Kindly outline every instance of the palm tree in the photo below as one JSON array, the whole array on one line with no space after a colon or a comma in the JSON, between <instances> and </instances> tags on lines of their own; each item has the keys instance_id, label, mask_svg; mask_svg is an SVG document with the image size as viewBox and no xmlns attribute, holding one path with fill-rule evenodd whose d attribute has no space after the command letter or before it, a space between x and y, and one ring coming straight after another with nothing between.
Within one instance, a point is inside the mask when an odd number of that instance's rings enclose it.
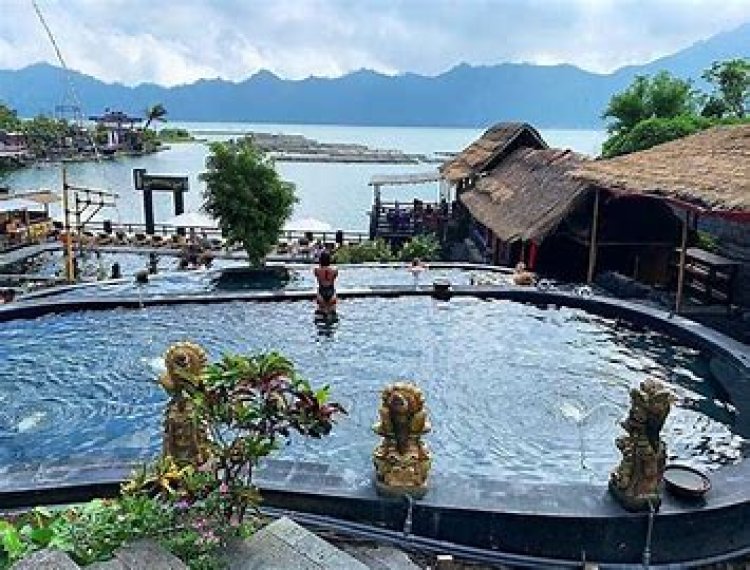
<instances>
[{"instance_id":1,"label":"palm tree","mask_svg":"<svg viewBox=\"0 0 750 570\"><path fill-rule=\"evenodd\" d=\"M148 130L150 125L153 121L166 122L167 109L161 103L157 103L146 110L145 112L147 120L143 128L144 131Z\"/></svg>"}]
</instances>

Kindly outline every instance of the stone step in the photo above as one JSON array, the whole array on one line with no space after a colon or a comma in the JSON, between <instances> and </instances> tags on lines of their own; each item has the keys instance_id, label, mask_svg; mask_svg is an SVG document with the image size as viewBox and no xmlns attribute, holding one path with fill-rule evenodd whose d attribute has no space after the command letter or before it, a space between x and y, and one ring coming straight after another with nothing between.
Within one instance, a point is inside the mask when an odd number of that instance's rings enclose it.
<instances>
[{"instance_id":1,"label":"stone step","mask_svg":"<svg viewBox=\"0 0 750 570\"><path fill-rule=\"evenodd\" d=\"M128 570L117 558L110 560L101 562L97 562L88 566L86 566L85 570Z\"/></svg>"},{"instance_id":2,"label":"stone step","mask_svg":"<svg viewBox=\"0 0 750 570\"><path fill-rule=\"evenodd\" d=\"M288 518L284 517L265 527L246 540L233 544L228 550L227 562L229 570L368 570L367 566L350 555L330 544L321 538L305 529Z\"/></svg>"},{"instance_id":3,"label":"stone step","mask_svg":"<svg viewBox=\"0 0 750 570\"><path fill-rule=\"evenodd\" d=\"M371 570L420 570L420 567L413 562L406 553L398 549L388 546L379 546L342 545L341 548L346 552L364 564Z\"/></svg>"},{"instance_id":4,"label":"stone step","mask_svg":"<svg viewBox=\"0 0 750 570\"><path fill-rule=\"evenodd\" d=\"M57 550L45 549L34 552L12 566L9 570L80 570L80 567L64 552Z\"/></svg>"},{"instance_id":5,"label":"stone step","mask_svg":"<svg viewBox=\"0 0 750 570\"><path fill-rule=\"evenodd\" d=\"M149 540L140 540L122 547L115 552L115 560L122 564L121 568L125 570L188 570L188 568L181 560L153 541ZM115 566L106 570L121 570Z\"/></svg>"}]
</instances>

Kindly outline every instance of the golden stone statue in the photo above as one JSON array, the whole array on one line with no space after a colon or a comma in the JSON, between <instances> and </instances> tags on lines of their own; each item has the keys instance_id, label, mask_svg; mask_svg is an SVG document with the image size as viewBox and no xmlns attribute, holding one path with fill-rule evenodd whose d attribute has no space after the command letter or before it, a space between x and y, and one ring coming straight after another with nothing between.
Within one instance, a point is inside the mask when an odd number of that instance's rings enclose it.
<instances>
[{"instance_id":1,"label":"golden stone statue","mask_svg":"<svg viewBox=\"0 0 750 570\"><path fill-rule=\"evenodd\" d=\"M672 394L666 390L656 380L650 379L641 383L639 388L630 390L631 406L628 417L620 425L627 431L627 435L617 438L616 444L623 456L619 465L611 475L609 481L609 489L615 497L628 511L647 511L652 507L657 510L661 502L658 487L662 479L666 463L666 445L660 438L660 432L669 413L673 399Z\"/></svg>"},{"instance_id":2,"label":"golden stone statue","mask_svg":"<svg viewBox=\"0 0 750 570\"><path fill-rule=\"evenodd\" d=\"M194 416L192 403L184 393L187 383L200 382L203 371L207 363L207 355L203 348L191 342L180 342L171 346L164 355L166 371L160 378L159 383L171 396L165 412L164 421L163 456L172 458L178 466L199 465L206 461L205 446L207 435L206 428L198 422Z\"/></svg>"},{"instance_id":3,"label":"golden stone statue","mask_svg":"<svg viewBox=\"0 0 750 570\"><path fill-rule=\"evenodd\" d=\"M398 496L409 495L419 498L427 492L426 482L431 465L431 458L429 450L421 439L422 435L429 432L431 428L424 405L424 397L420 389L412 384L396 383L386 387L381 394L381 404L379 410L379 421L373 426L374 432L384 438L372 454L376 473L376 486L379 493L389 496Z\"/></svg>"},{"instance_id":4,"label":"golden stone statue","mask_svg":"<svg viewBox=\"0 0 750 570\"><path fill-rule=\"evenodd\" d=\"M536 280L536 277L534 273L527 270L525 263L519 262L515 267L512 276L512 280L515 285L524 286L530 286L534 284Z\"/></svg>"}]
</instances>

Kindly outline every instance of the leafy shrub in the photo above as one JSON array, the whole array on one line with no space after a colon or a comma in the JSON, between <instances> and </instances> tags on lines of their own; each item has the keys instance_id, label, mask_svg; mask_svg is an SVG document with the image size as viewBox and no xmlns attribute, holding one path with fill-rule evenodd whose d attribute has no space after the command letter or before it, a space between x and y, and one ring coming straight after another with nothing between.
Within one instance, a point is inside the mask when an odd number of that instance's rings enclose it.
<instances>
[{"instance_id":1,"label":"leafy shrub","mask_svg":"<svg viewBox=\"0 0 750 570\"><path fill-rule=\"evenodd\" d=\"M315 390L297 374L293 364L276 352L252 355L227 355L184 384L183 395L191 401L195 421L206 427L210 436L206 444L209 458L203 465L178 466L171 457L162 458L134 473L118 500L95 500L81 506L55 512L40 508L14 520L0 521L0 569L4 569L34 550L49 547L67 551L77 563L84 565L110 558L123 543L146 537L152 538L187 563L192 570L214 570L224 566L217 552L231 537L251 534L259 524L257 517L246 517L246 510L256 508L260 498L251 480L253 469L261 458L268 455L294 432L318 439L331 431L336 414L345 412L338 404L328 401L328 386Z\"/></svg>"},{"instance_id":2,"label":"leafy shrub","mask_svg":"<svg viewBox=\"0 0 750 570\"><path fill-rule=\"evenodd\" d=\"M333 261L336 263L351 263L382 262L392 261L394 258L389 246L382 239L378 239L373 241L366 241L355 244L345 245L339 248L334 252Z\"/></svg>"},{"instance_id":3,"label":"leafy shrub","mask_svg":"<svg viewBox=\"0 0 750 570\"><path fill-rule=\"evenodd\" d=\"M423 260L435 260L439 258L441 249L440 243L434 234L428 234L424 235L419 235L415 236L410 240L404 244L399 253L399 259L403 261L411 261L416 258Z\"/></svg>"}]
</instances>

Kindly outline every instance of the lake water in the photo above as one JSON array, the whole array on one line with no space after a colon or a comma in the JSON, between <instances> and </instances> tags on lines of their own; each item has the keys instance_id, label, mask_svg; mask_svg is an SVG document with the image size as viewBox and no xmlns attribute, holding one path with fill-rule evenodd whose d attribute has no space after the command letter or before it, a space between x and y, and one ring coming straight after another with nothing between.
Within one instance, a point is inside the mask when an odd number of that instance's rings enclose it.
<instances>
[{"instance_id":1,"label":"lake water","mask_svg":"<svg viewBox=\"0 0 750 570\"><path fill-rule=\"evenodd\" d=\"M277 167L282 177L296 184L298 200L292 219L313 218L327 222L336 228L365 231L368 227L368 213L372 199L372 193L368 183L372 176L382 174L430 171L436 169L436 164L356 164L279 162ZM104 210L93 219L111 219L118 222L143 223L142 195L133 189L132 172L133 168L145 168L149 173L189 175L190 191L185 195L186 211L196 211L201 206L203 185L197 177L204 169L208 149L205 143L174 144L169 150L143 157L125 158L97 163L68 164L69 183L79 186L102 189L118 193L117 207ZM401 150L408 153L428 154L460 151L484 132L478 129L332 126L328 125L292 125L233 123L170 123L169 127L182 127L199 133L203 131L220 131L224 134L198 135L208 140L227 140L248 131L299 134L325 143L358 143L377 148ZM0 181L18 191L42 188L61 189L61 169L59 165L41 165L12 173ZM592 155L598 154L606 134L602 131L570 130L549 130L540 132L550 146L566 148ZM437 195L437 184L385 189L384 196L409 200L415 197L434 199ZM154 200L156 223L163 222L173 215L172 193L157 193ZM60 216L60 205L51 208L53 216Z\"/></svg>"}]
</instances>

